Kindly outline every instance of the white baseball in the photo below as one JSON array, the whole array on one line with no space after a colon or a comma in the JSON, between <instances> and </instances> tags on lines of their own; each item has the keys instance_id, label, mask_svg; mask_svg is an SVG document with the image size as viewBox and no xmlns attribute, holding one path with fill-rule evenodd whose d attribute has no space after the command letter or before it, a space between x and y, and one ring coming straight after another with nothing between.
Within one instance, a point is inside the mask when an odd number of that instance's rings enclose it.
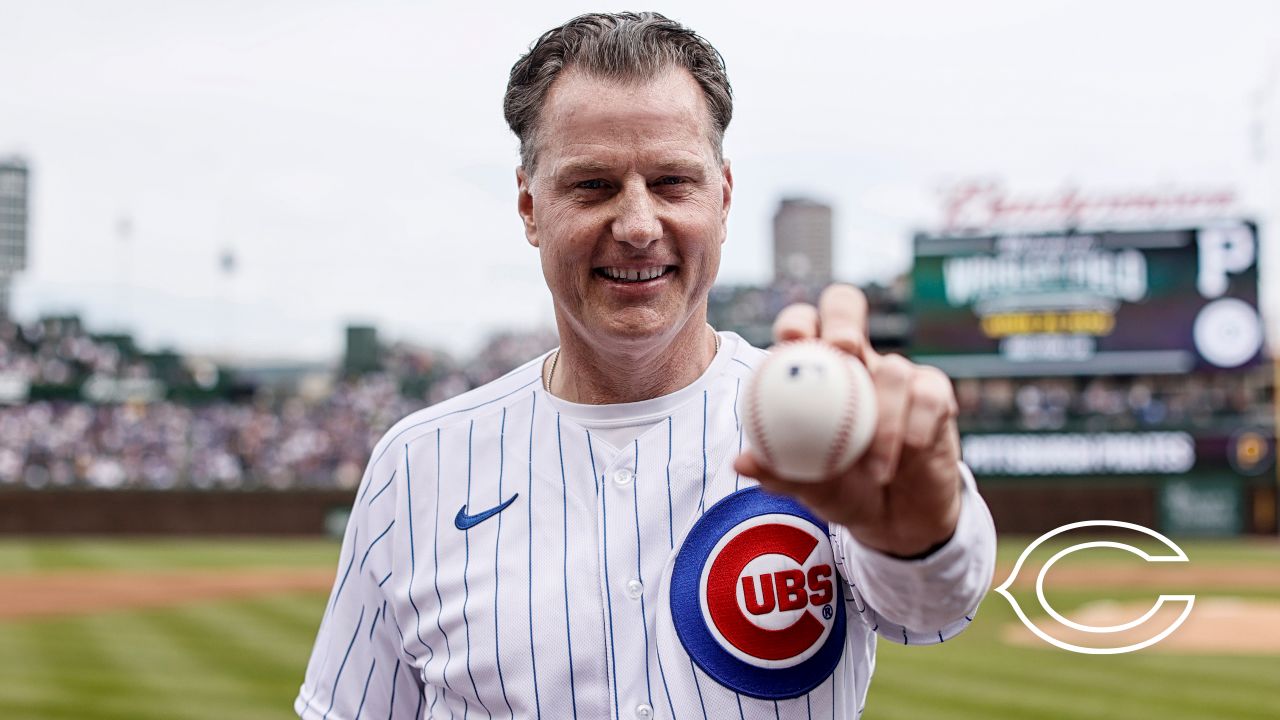
<instances>
[{"instance_id":1,"label":"white baseball","mask_svg":"<svg viewBox=\"0 0 1280 720\"><path fill-rule=\"evenodd\" d=\"M828 345L815 341L802 341L784 344L775 349L756 371L749 384L745 404L745 432L752 446L767 466L785 480L816 482L844 470L863 455L874 433L877 417L874 386L868 372L860 362Z\"/></svg>"}]
</instances>

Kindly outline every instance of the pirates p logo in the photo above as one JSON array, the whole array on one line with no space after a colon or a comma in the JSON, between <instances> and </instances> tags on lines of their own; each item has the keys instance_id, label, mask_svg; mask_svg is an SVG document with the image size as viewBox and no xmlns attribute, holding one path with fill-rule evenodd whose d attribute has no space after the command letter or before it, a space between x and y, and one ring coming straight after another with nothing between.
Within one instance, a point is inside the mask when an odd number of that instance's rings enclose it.
<instances>
[{"instance_id":1,"label":"pirates p logo","mask_svg":"<svg viewBox=\"0 0 1280 720\"><path fill-rule=\"evenodd\" d=\"M671 606L676 633L694 661L712 678L735 691L758 698L779 699L800 696L821 684L837 666L844 646L846 612L826 525L795 501L752 488L729 495L706 512L693 527L676 557L671 584Z\"/></svg>"}]
</instances>

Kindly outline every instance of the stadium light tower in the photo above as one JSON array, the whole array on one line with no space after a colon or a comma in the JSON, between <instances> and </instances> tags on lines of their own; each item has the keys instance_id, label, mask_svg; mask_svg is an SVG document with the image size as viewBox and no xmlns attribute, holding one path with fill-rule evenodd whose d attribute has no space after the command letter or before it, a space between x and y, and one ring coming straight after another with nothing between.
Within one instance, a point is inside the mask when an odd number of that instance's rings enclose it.
<instances>
[{"instance_id":1,"label":"stadium light tower","mask_svg":"<svg viewBox=\"0 0 1280 720\"><path fill-rule=\"evenodd\" d=\"M8 317L11 313L11 299L12 279L20 271L26 268L29 206L28 196L29 172L26 164L20 157L0 158L0 317Z\"/></svg>"}]
</instances>

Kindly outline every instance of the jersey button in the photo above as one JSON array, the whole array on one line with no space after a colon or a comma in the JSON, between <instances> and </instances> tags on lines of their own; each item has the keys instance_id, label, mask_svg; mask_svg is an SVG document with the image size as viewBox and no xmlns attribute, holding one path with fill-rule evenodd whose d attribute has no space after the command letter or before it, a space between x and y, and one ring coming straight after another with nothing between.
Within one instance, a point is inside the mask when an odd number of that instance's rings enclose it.
<instances>
[{"instance_id":1,"label":"jersey button","mask_svg":"<svg viewBox=\"0 0 1280 720\"><path fill-rule=\"evenodd\" d=\"M652 720L653 716L654 716L653 709L649 704L639 704L635 710L635 717L639 720Z\"/></svg>"},{"instance_id":2,"label":"jersey button","mask_svg":"<svg viewBox=\"0 0 1280 720\"><path fill-rule=\"evenodd\" d=\"M625 486L633 480L634 476L630 470L623 468L615 471L613 475L613 481L620 486Z\"/></svg>"},{"instance_id":3,"label":"jersey button","mask_svg":"<svg viewBox=\"0 0 1280 720\"><path fill-rule=\"evenodd\" d=\"M638 579L632 579L626 583L626 591L628 596L633 600L638 599L643 595L643 583Z\"/></svg>"}]
</instances>

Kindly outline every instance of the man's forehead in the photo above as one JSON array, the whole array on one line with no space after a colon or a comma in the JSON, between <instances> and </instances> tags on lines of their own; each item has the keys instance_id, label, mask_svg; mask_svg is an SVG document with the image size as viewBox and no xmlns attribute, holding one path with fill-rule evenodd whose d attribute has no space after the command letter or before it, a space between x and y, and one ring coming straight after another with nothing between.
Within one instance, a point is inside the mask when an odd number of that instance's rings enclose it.
<instances>
[{"instance_id":1,"label":"man's forehead","mask_svg":"<svg viewBox=\"0 0 1280 720\"><path fill-rule=\"evenodd\" d=\"M632 153L617 152L611 149L597 146L587 147L577 146L556 158L549 169L554 175L571 175L615 172L633 167L649 172L680 174L691 174L705 169L707 158L690 150L672 149L642 154L638 157Z\"/></svg>"}]
</instances>

